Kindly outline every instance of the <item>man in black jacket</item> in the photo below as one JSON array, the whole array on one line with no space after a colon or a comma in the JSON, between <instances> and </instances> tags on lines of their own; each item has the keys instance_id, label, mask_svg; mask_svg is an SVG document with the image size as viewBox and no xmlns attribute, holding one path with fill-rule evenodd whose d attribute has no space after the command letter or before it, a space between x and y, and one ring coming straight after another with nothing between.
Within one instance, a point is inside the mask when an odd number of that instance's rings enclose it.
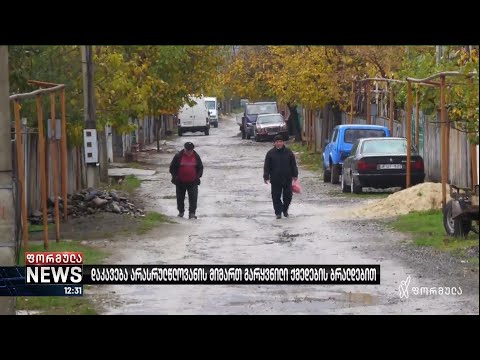
<instances>
[{"instance_id":1,"label":"man in black jacket","mask_svg":"<svg viewBox=\"0 0 480 360\"><path fill-rule=\"evenodd\" d=\"M264 164L264 181L267 185L270 180L271 186L271 190L273 205L277 220L281 218L282 211L285 217L288 217L288 209L292 199L292 181L298 179L298 171L295 156L291 150L285 147L283 138L280 134L274 137L275 145L272 149L267 152ZM283 193L283 204L282 201L282 191Z\"/></svg>"},{"instance_id":2,"label":"man in black jacket","mask_svg":"<svg viewBox=\"0 0 480 360\"><path fill-rule=\"evenodd\" d=\"M185 207L185 195L188 191L189 205L189 219L197 219L195 214L197 209L198 189L198 185L200 185L200 179L203 174L203 165L200 157L196 151L194 151L194 144L190 142L186 142L184 145L184 149L178 152L174 157L171 162L169 170L172 176L171 182L176 185L176 189L177 207L179 212L178 216L183 218Z\"/></svg>"}]
</instances>

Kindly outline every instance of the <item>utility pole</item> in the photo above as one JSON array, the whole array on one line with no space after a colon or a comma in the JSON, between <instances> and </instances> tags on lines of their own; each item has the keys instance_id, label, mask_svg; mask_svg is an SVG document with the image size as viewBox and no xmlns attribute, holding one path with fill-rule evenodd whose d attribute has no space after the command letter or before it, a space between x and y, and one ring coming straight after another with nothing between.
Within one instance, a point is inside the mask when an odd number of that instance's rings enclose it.
<instances>
[{"instance_id":1,"label":"utility pole","mask_svg":"<svg viewBox=\"0 0 480 360\"><path fill-rule=\"evenodd\" d=\"M83 80L84 102L84 108L85 130L91 129L96 131L95 102L93 76L93 56L91 44L86 46L81 46L82 62ZM94 187L98 186L99 174L98 160L96 162L90 163L86 161L87 179L87 187ZM95 144L92 143L93 149L98 159L98 137L95 135ZM88 152L87 146L85 148L86 152Z\"/></svg>"},{"instance_id":2,"label":"utility pole","mask_svg":"<svg viewBox=\"0 0 480 360\"><path fill-rule=\"evenodd\" d=\"M10 120L9 79L8 52L8 46L0 46L0 266L12 266L16 265L15 252L15 210L13 198L12 155L11 124ZM0 315L15 315L15 297L0 297ZM23 167L23 164L18 165Z\"/></svg>"}]
</instances>

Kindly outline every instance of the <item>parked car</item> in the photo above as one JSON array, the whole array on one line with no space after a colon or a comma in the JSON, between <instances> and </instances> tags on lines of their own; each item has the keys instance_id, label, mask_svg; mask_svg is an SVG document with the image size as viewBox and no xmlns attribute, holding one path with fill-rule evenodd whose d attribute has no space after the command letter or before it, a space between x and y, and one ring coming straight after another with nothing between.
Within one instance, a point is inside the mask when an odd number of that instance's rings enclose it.
<instances>
[{"instance_id":1,"label":"parked car","mask_svg":"<svg viewBox=\"0 0 480 360\"><path fill-rule=\"evenodd\" d=\"M208 110L205 103L205 99L202 97L199 98L195 97L191 97L190 99L196 103L191 106L187 103L178 111L177 116L177 122L178 136L182 136L185 132L198 132L200 131L205 133L205 135L209 135L210 126L209 119Z\"/></svg>"},{"instance_id":2,"label":"parked car","mask_svg":"<svg viewBox=\"0 0 480 360\"><path fill-rule=\"evenodd\" d=\"M245 111L243 115L239 121L240 130L242 134L242 139L250 139L253 134L253 129L255 125L258 115L265 114L278 113L278 108L276 102L259 102L255 103L249 103L245 105Z\"/></svg>"},{"instance_id":3,"label":"parked car","mask_svg":"<svg viewBox=\"0 0 480 360\"><path fill-rule=\"evenodd\" d=\"M218 128L218 123L220 110L217 99L216 97L205 97L204 100L205 100L205 104L208 110L209 122L212 127L212 124L214 128Z\"/></svg>"},{"instance_id":4,"label":"parked car","mask_svg":"<svg viewBox=\"0 0 480 360\"><path fill-rule=\"evenodd\" d=\"M324 182L330 182L337 185L340 181L340 175L342 171L342 166L343 162L349 155L352 148L352 144L359 138L376 137L390 137L391 135L389 130L387 127L375 125L350 124L346 125L339 125L334 128L330 141L328 139L323 154Z\"/></svg>"},{"instance_id":5,"label":"parked car","mask_svg":"<svg viewBox=\"0 0 480 360\"><path fill-rule=\"evenodd\" d=\"M361 193L363 187L382 188L399 187L406 188L407 140L404 138L388 137L390 138L364 138L356 140L352 147L350 156L345 159L342 170L341 185L343 192ZM423 158L418 153L414 146L412 146L411 153L411 180L410 182L412 186L424 182L425 175Z\"/></svg>"},{"instance_id":6,"label":"parked car","mask_svg":"<svg viewBox=\"0 0 480 360\"><path fill-rule=\"evenodd\" d=\"M279 113L274 114L264 114L258 115L255 126L253 128L253 134L255 141L258 141L267 139L272 138L277 135L282 135L286 141L288 138L288 133L287 126L282 115Z\"/></svg>"}]
</instances>

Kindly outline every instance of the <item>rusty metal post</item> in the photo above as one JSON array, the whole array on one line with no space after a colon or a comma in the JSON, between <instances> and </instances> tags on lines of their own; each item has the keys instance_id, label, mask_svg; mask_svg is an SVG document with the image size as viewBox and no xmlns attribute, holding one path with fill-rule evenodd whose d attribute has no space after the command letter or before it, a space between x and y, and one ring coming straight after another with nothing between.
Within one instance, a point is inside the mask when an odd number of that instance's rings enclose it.
<instances>
[{"instance_id":1,"label":"rusty metal post","mask_svg":"<svg viewBox=\"0 0 480 360\"><path fill-rule=\"evenodd\" d=\"M366 108L366 116L367 124L371 124L371 113L370 94L370 82L369 79L366 83L366 97L367 101Z\"/></svg>"},{"instance_id":2,"label":"rusty metal post","mask_svg":"<svg viewBox=\"0 0 480 360\"><path fill-rule=\"evenodd\" d=\"M419 151L419 101L418 90L417 88L416 95L416 105L415 124L415 146Z\"/></svg>"},{"instance_id":3,"label":"rusty metal post","mask_svg":"<svg viewBox=\"0 0 480 360\"><path fill-rule=\"evenodd\" d=\"M50 176L50 172L49 170L51 166L51 155L50 157L51 150L50 152L51 147L50 140L47 134L45 141L45 147L46 151L45 156L46 154L45 163L45 167L47 175L47 180L46 187L47 197L49 193L50 195L50 185L49 180Z\"/></svg>"},{"instance_id":4,"label":"rusty metal post","mask_svg":"<svg viewBox=\"0 0 480 360\"><path fill-rule=\"evenodd\" d=\"M393 134L394 114L394 98L393 85L390 85L390 113L389 126L391 134L391 136L395 136Z\"/></svg>"},{"instance_id":5,"label":"rusty metal post","mask_svg":"<svg viewBox=\"0 0 480 360\"><path fill-rule=\"evenodd\" d=\"M20 105L18 101L14 101L15 130L16 134L17 163L17 172L20 191L21 211L22 234L23 236L23 247L26 252L28 249L28 235L27 208L27 204L25 187L24 168L23 144L22 137L22 131L20 113Z\"/></svg>"},{"instance_id":6,"label":"rusty metal post","mask_svg":"<svg viewBox=\"0 0 480 360\"><path fill-rule=\"evenodd\" d=\"M43 117L42 100L41 95L37 95L37 108L38 128L39 150L40 174L42 207L43 225L44 245L44 249L48 250L49 241L48 238L48 223L47 200L48 195L47 192L46 162L45 159L46 155L44 133L44 124Z\"/></svg>"},{"instance_id":7,"label":"rusty metal post","mask_svg":"<svg viewBox=\"0 0 480 360\"><path fill-rule=\"evenodd\" d=\"M441 170L442 192L442 208L444 211L446 204L446 191L447 173L446 142L447 139L446 134L446 120L445 97L445 75L441 75L441 83L440 87L441 95L441 137L442 141L441 148L441 153L442 157L441 162Z\"/></svg>"},{"instance_id":8,"label":"rusty metal post","mask_svg":"<svg viewBox=\"0 0 480 360\"><path fill-rule=\"evenodd\" d=\"M406 174L406 188L410 188L411 178L411 122L412 104L411 83L409 80L407 83L407 100L406 123L406 127L407 149L407 153Z\"/></svg>"},{"instance_id":9,"label":"rusty metal post","mask_svg":"<svg viewBox=\"0 0 480 360\"><path fill-rule=\"evenodd\" d=\"M446 176L445 178L447 183L449 182L449 178L450 174L449 173L450 153L450 132L451 126L450 119L446 110L445 108L446 125L445 134L445 145L446 145L445 149L446 155L445 153L446 163ZM445 105L446 104L448 100L446 97L445 101Z\"/></svg>"},{"instance_id":10,"label":"rusty metal post","mask_svg":"<svg viewBox=\"0 0 480 360\"><path fill-rule=\"evenodd\" d=\"M51 141L52 149L52 158L53 178L55 213L56 242L58 243L60 240L60 224L58 192L58 168L57 151L56 128L55 100L55 96L53 93L50 95L51 105L51 130L52 137Z\"/></svg>"},{"instance_id":11,"label":"rusty metal post","mask_svg":"<svg viewBox=\"0 0 480 360\"><path fill-rule=\"evenodd\" d=\"M63 221L67 221L68 217L67 186L67 150L66 127L66 117L65 88L63 88L60 93L61 111L61 166L62 188L62 195L64 207Z\"/></svg>"},{"instance_id":12,"label":"rusty metal post","mask_svg":"<svg viewBox=\"0 0 480 360\"><path fill-rule=\"evenodd\" d=\"M354 100L355 96L354 91L355 82L353 79L352 83L351 98L350 115L350 124L353 124L353 118L354 104Z\"/></svg>"}]
</instances>

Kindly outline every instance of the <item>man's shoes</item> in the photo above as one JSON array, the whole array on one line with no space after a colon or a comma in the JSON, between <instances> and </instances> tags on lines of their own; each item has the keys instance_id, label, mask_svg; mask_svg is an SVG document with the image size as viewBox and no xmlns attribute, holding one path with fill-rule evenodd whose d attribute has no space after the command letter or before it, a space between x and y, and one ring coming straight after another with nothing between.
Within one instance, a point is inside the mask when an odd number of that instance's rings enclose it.
<instances>
[{"instance_id":1,"label":"man's shoes","mask_svg":"<svg viewBox=\"0 0 480 360\"><path fill-rule=\"evenodd\" d=\"M197 219L197 215L196 217L195 213L190 213L189 215L189 219Z\"/></svg>"},{"instance_id":2,"label":"man's shoes","mask_svg":"<svg viewBox=\"0 0 480 360\"><path fill-rule=\"evenodd\" d=\"M288 217L287 218L289 217L288 211L284 211L283 213L284 217Z\"/></svg>"},{"instance_id":3,"label":"man's shoes","mask_svg":"<svg viewBox=\"0 0 480 360\"><path fill-rule=\"evenodd\" d=\"M276 219L281 219L281 214L277 214L276 217Z\"/></svg>"},{"instance_id":4,"label":"man's shoes","mask_svg":"<svg viewBox=\"0 0 480 360\"><path fill-rule=\"evenodd\" d=\"M180 213L176 216L180 217L184 217L184 212L178 212Z\"/></svg>"}]
</instances>

